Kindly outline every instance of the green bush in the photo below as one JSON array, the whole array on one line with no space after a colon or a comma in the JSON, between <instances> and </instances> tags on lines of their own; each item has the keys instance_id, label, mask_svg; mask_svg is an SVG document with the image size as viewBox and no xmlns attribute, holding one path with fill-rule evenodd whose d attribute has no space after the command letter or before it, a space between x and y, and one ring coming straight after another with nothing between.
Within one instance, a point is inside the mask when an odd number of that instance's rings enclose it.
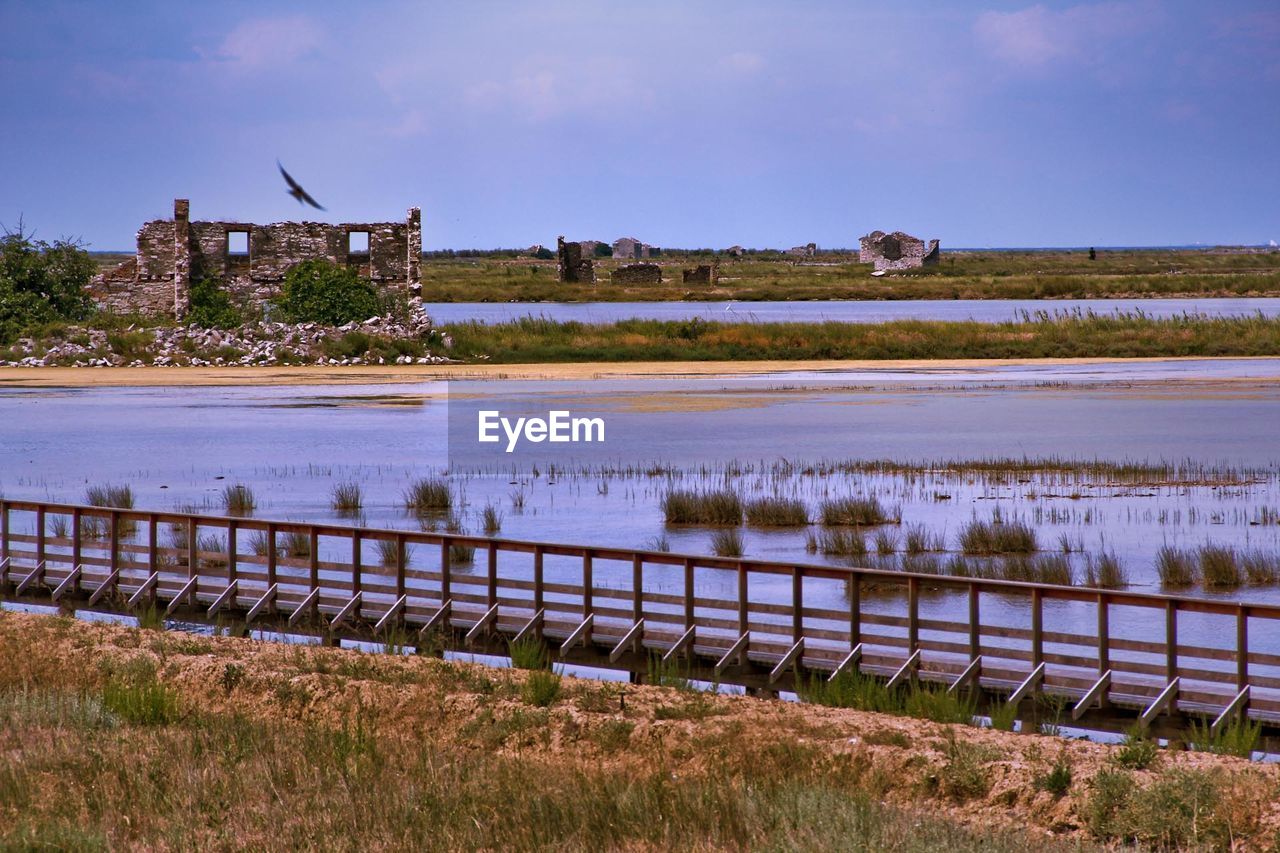
<instances>
[{"instance_id":1,"label":"green bush","mask_svg":"<svg viewBox=\"0 0 1280 853\"><path fill-rule=\"evenodd\" d=\"M283 290L276 303L288 322L314 322L329 325L340 325L378 315L381 307L377 294L370 282L359 277L354 269L322 260L309 260L295 265L286 272Z\"/></svg>"},{"instance_id":2,"label":"green bush","mask_svg":"<svg viewBox=\"0 0 1280 853\"><path fill-rule=\"evenodd\" d=\"M242 314L232 303L229 295L211 278L192 282L190 289L190 309L185 320L203 328L231 328L241 325L244 321Z\"/></svg>"},{"instance_id":3,"label":"green bush","mask_svg":"<svg viewBox=\"0 0 1280 853\"><path fill-rule=\"evenodd\" d=\"M28 327L52 322L59 319L83 319L92 311L92 303L83 290L95 271L95 264L88 254L74 242L58 241L51 243L34 239L19 226L17 231L7 232L0 236L0 343L10 342Z\"/></svg>"}]
</instances>

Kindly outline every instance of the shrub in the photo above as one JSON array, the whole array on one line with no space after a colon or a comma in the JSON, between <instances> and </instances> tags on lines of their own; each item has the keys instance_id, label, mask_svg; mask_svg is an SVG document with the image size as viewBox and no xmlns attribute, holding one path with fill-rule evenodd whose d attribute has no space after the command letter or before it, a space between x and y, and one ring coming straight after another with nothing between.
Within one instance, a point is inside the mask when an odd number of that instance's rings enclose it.
<instances>
[{"instance_id":1,"label":"shrub","mask_svg":"<svg viewBox=\"0 0 1280 853\"><path fill-rule=\"evenodd\" d=\"M16 231L6 231L0 238L0 343L7 343L15 338L26 328L60 319L82 319L90 314L93 306L84 289L96 270L95 262L78 243L63 240L50 243L34 239L20 223Z\"/></svg>"},{"instance_id":2,"label":"shrub","mask_svg":"<svg viewBox=\"0 0 1280 853\"><path fill-rule=\"evenodd\" d=\"M549 670L540 669L531 671L527 677L521 692L521 699L527 704L542 708L550 707L557 701L561 693L562 679L560 675Z\"/></svg>"},{"instance_id":3,"label":"shrub","mask_svg":"<svg viewBox=\"0 0 1280 853\"><path fill-rule=\"evenodd\" d=\"M233 304L230 297L214 278L204 278L191 283L189 294L190 307L184 321L205 328L231 328L241 325L244 321L242 314Z\"/></svg>"},{"instance_id":4,"label":"shrub","mask_svg":"<svg viewBox=\"0 0 1280 853\"><path fill-rule=\"evenodd\" d=\"M749 525L763 527L796 527L808 524L808 510L801 500L772 497L762 497L750 500L745 503L746 520Z\"/></svg>"},{"instance_id":5,"label":"shrub","mask_svg":"<svg viewBox=\"0 0 1280 853\"><path fill-rule=\"evenodd\" d=\"M323 260L316 259L301 262L290 268L286 274L282 291L277 303L285 319L290 322L313 322L336 326L378 315L380 306L377 294L371 283L359 277L353 268Z\"/></svg>"},{"instance_id":6,"label":"shrub","mask_svg":"<svg viewBox=\"0 0 1280 853\"><path fill-rule=\"evenodd\" d=\"M1058 798L1064 796L1070 788L1073 780L1072 766L1064 753L1057 760L1047 772L1037 775L1034 780L1036 787L1049 793Z\"/></svg>"},{"instance_id":7,"label":"shrub","mask_svg":"<svg viewBox=\"0 0 1280 853\"><path fill-rule=\"evenodd\" d=\"M989 749L956 739L954 731L948 729L944 752L944 764L937 771L936 779L940 792L955 801L962 802L984 796L990 788L992 781L985 766L991 757Z\"/></svg>"},{"instance_id":8,"label":"shrub","mask_svg":"<svg viewBox=\"0 0 1280 853\"><path fill-rule=\"evenodd\" d=\"M663 497L661 506L666 522L670 524L741 524L743 517L743 505L737 494L727 489L702 493L687 491L670 491Z\"/></svg>"},{"instance_id":9,"label":"shrub","mask_svg":"<svg viewBox=\"0 0 1280 853\"><path fill-rule=\"evenodd\" d=\"M1145 737L1143 733L1135 726L1127 732L1123 742L1114 755L1115 762L1126 769L1140 770L1149 768L1157 759L1159 752L1158 744L1154 741Z\"/></svg>"}]
</instances>

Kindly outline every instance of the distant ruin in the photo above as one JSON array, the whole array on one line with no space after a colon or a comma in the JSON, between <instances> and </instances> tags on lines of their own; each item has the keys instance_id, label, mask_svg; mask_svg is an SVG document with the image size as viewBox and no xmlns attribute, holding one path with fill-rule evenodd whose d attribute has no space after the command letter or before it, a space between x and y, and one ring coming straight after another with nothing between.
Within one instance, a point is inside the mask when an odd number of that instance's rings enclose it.
<instances>
[{"instance_id":1,"label":"distant ruin","mask_svg":"<svg viewBox=\"0 0 1280 853\"><path fill-rule=\"evenodd\" d=\"M582 244L577 242L566 242L563 236L558 236L557 242L558 281L562 283L595 283L594 263L589 253L585 258Z\"/></svg>"},{"instance_id":2,"label":"distant ruin","mask_svg":"<svg viewBox=\"0 0 1280 853\"><path fill-rule=\"evenodd\" d=\"M642 242L634 238L624 237L615 241L612 245L612 258L620 260L646 259L660 254L660 250L656 247Z\"/></svg>"},{"instance_id":3,"label":"distant ruin","mask_svg":"<svg viewBox=\"0 0 1280 853\"><path fill-rule=\"evenodd\" d=\"M718 266L714 264L700 264L693 268L686 268L682 270L682 282L686 284L703 284L714 286L718 280Z\"/></svg>"},{"instance_id":4,"label":"distant ruin","mask_svg":"<svg viewBox=\"0 0 1280 853\"><path fill-rule=\"evenodd\" d=\"M878 230L860 238L859 260L863 263L872 263L877 271L910 269L938 263L940 252L938 239L929 240L927 247L924 241L911 235L898 231L887 234Z\"/></svg>"},{"instance_id":5,"label":"distant ruin","mask_svg":"<svg viewBox=\"0 0 1280 853\"><path fill-rule=\"evenodd\" d=\"M660 284L662 280L661 267L656 264L648 263L636 263L623 265L614 270L611 277L612 282L622 284Z\"/></svg>"},{"instance_id":6,"label":"distant ruin","mask_svg":"<svg viewBox=\"0 0 1280 853\"><path fill-rule=\"evenodd\" d=\"M354 223L282 222L265 225L227 221L191 221L189 200L174 199L174 219L148 221L137 232L136 257L92 279L88 292L102 308L123 313L166 314L180 319L189 311L191 281L215 280L239 306L260 307L277 295L288 269L302 261L318 259L349 265L382 289L403 290L410 296L420 295L421 231L420 208L409 208L405 222Z\"/></svg>"},{"instance_id":7,"label":"distant ruin","mask_svg":"<svg viewBox=\"0 0 1280 853\"><path fill-rule=\"evenodd\" d=\"M816 244L811 242L803 246L794 247L786 251L787 256L800 257L811 258L815 256L817 251Z\"/></svg>"}]
</instances>

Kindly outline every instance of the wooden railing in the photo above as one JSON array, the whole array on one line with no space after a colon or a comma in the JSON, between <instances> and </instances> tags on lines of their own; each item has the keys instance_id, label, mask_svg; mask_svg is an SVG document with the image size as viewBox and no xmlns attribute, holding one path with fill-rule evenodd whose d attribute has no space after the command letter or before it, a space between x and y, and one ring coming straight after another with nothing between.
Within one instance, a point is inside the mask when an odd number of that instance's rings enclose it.
<instances>
[{"instance_id":1,"label":"wooden railing","mask_svg":"<svg viewBox=\"0 0 1280 853\"><path fill-rule=\"evenodd\" d=\"M546 638L567 658L588 649L603 662L684 658L726 682L789 687L800 673L831 678L851 669L887 677L892 686L910 679L945 682L952 691L973 685L1015 703L1041 692L1065 698L1077 719L1103 706L1130 710L1144 726L1166 711L1206 715L1218 726L1244 714L1274 726L1280 719L1280 606L1077 587L501 539L468 535L2 500L0 504L0 593L24 602L125 611L152 606L175 618L271 620L297 629L371 638L391 631L456 634L460 642ZM1180 623L1194 618L1196 636L1222 641L1218 646L1180 640ZM1272 646L1259 650L1249 644L1259 630ZM1081 621L1096 625L1096 634L1079 633Z\"/></svg>"}]
</instances>

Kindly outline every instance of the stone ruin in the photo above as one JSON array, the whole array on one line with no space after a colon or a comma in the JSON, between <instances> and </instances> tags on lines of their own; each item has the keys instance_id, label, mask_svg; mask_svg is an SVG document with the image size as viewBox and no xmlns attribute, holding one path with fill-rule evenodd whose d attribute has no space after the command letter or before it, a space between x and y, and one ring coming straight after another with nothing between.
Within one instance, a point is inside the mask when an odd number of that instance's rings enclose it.
<instances>
[{"instance_id":1,"label":"stone ruin","mask_svg":"<svg viewBox=\"0 0 1280 853\"><path fill-rule=\"evenodd\" d=\"M860 238L859 260L863 263L873 263L876 271L909 269L938 264L940 252L938 239L931 239L927 245L920 239L900 231L896 231L888 234L878 230Z\"/></svg>"},{"instance_id":2,"label":"stone ruin","mask_svg":"<svg viewBox=\"0 0 1280 853\"><path fill-rule=\"evenodd\" d=\"M620 266L613 271L611 278L612 282L622 284L660 284L662 280L660 265L649 263L634 263Z\"/></svg>"},{"instance_id":3,"label":"stone ruin","mask_svg":"<svg viewBox=\"0 0 1280 853\"><path fill-rule=\"evenodd\" d=\"M682 282L686 284L705 284L713 287L718 282L718 266L714 264L700 264L693 268L686 268L682 270Z\"/></svg>"},{"instance_id":4,"label":"stone ruin","mask_svg":"<svg viewBox=\"0 0 1280 853\"><path fill-rule=\"evenodd\" d=\"M352 266L381 289L402 290L412 298L420 297L421 229L420 208L409 208L405 222L356 223L282 222L265 225L224 221L191 221L188 199L174 199L174 219L148 221L137 232L136 257L92 279L88 293L104 308L123 313L165 314L181 319L189 309L191 282L213 279L241 306L261 306L278 294L287 270L304 260L321 259Z\"/></svg>"},{"instance_id":5,"label":"stone ruin","mask_svg":"<svg viewBox=\"0 0 1280 853\"><path fill-rule=\"evenodd\" d=\"M557 241L558 281L562 283L595 283L594 262L589 254L584 253L582 244L577 242L566 242L563 236L558 236Z\"/></svg>"},{"instance_id":6,"label":"stone ruin","mask_svg":"<svg viewBox=\"0 0 1280 853\"><path fill-rule=\"evenodd\" d=\"M803 246L794 247L787 250L786 254L795 257L811 258L815 256L817 249L816 244L811 242Z\"/></svg>"},{"instance_id":7,"label":"stone ruin","mask_svg":"<svg viewBox=\"0 0 1280 853\"><path fill-rule=\"evenodd\" d=\"M612 245L612 258L616 260L647 259L658 254L658 248L629 237L623 237L615 241Z\"/></svg>"}]
</instances>

